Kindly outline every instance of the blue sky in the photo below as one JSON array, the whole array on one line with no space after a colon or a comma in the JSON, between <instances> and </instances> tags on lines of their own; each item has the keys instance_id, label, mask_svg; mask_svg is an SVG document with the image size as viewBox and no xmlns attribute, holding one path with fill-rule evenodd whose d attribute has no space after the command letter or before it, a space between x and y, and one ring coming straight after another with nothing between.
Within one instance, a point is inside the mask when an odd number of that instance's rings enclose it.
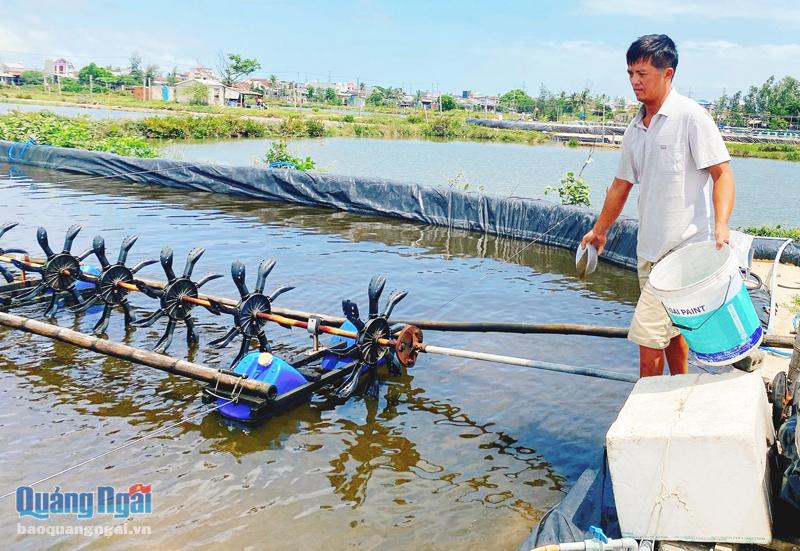
<instances>
[{"instance_id":1,"label":"blue sky","mask_svg":"<svg viewBox=\"0 0 800 551\"><path fill-rule=\"evenodd\" d=\"M473 89L483 93L496 93L521 86L536 94L543 82L551 91L578 89L588 85L592 92L631 96L624 65L624 50L639 34L668 33L676 42L681 56L675 83L678 90L705 99L763 82L770 75L800 77L800 12L796 1L731 0L723 2L643 0L500 2L463 0L458 2L406 0L268 1L183 1L3 0L3 16L0 20L0 60L40 67L46 57L66 56L79 67L90 62L125 66L132 51L138 52L146 63L166 69L203 65L215 67L219 51L237 52L262 62L262 77L273 73L283 79L316 80L363 81L415 90L438 86L446 92Z\"/></svg>"}]
</instances>

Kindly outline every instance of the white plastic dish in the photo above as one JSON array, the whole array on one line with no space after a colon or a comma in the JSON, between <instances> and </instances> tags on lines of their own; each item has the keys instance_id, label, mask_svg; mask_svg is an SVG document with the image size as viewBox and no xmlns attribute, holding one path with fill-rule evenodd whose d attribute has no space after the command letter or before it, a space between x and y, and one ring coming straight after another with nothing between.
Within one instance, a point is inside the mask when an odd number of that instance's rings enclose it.
<instances>
[{"instance_id":1,"label":"white plastic dish","mask_svg":"<svg viewBox=\"0 0 800 551\"><path fill-rule=\"evenodd\" d=\"M579 277L583 278L594 272L597 266L598 257L596 248L591 244L587 244L587 246L579 245L576 252L576 267Z\"/></svg>"}]
</instances>

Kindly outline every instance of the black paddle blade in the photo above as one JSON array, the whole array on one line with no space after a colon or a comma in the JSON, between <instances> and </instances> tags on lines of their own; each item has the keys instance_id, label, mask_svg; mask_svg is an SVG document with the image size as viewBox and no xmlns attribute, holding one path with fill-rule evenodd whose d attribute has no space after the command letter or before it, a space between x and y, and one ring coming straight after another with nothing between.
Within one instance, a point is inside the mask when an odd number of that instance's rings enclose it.
<instances>
[{"instance_id":1,"label":"black paddle blade","mask_svg":"<svg viewBox=\"0 0 800 551\"><path fill-rule=\"evenodd\" d=\"M183 277L187 277L191 276L193 269L195 265L206 251L202 248L196 247L191 250L188 254L186 263L184 269L183 273Z\"/></svg>"},{"instance_id":2,"label":"black paddle blade","mask_svg":"<svg viewBox=\"0 0 800 551\"><path fill-rule=\"evenodd\" d=\"M224 348L230 344L238 334L238 327L233 327L222 337L208 342L208 346L211 348L216 349Z\"/></svg>"},{"instance_id":3,"label":"black paddle blade","mask_svg":"<svg viewBox=\"0 0 800 551\"><path fill-rule=\"evenodd\" d=\"M138 239L139 235L129 235L124 238L120 247L120 251L118 256L117 263L122 264L126 262L128 253L132 247Z\"/></svg>"},{"instance_id":4,"label":"black paddle blade","mask_svg":"<svg viewBox=\"0 0 800 551\"><path fill-rule=\"evenodd\" d=\"M407 296L408 292L403 290L393 290L390 294L384 311L382 315L383 317L388 318L396 305L403 299Z\"/></svg>"},{"instance_id":5,"label":"black paddle blade","mask_svg":"<svg viewBox=\"0 0 800 551\"><path fill-rule=\"evenodd\" d=\"M70 253L72 245L75 239L82 228L82 226L78 224L74 224L68 228L65 238L64 244L63 253Z\"/></svg>"},{"instance_id":6,"label":"black paddle blade","mask_svg":"<svg viewBox=\"0 0 800 551\"><path fill-rule=\"evenodd\" d=\"M8 222L1 225L0 226L0 238L7 232L14 228L15 227L20 223L17 222Z\"/></svg>"},{"instance_id":7,"label":"black paddle blade","mask_svg":"<svg viewBox=\"0 0 800 551\"><path fill-rule=\"evenodd\" d=\"M369 306L369 317L372 318L378 316L379 300L382 292L385 286L386 282L385 276L379 274L372 277L368 288Z\"/></svg>"},{"instance_id":8,"label":"black paddle blade","mask_svg":"<svg viewBox=\"0 0 800 551\"><path fill-rule=\"evenodd\" d=\"M37 230L37 241L45 254L47 258L54 256L54 252L52 250L49 245L47 232L45 228L39 227Z\"/></svg>"},{"instance_id":9,"label":"black paddle blade","mask_svg":"<svg viewBox=\"0 0 800 551\"><path fill-rule=\"evenodd\" d=\"M350 374L342 385L341 385L337 391L337 396L342 399L349 399L356 391L360 381L362 366L359 362L353 368Z\"/></svg>"},{"instance_id":10,"label":"black paddle blade","mask_svg":"<svg viewBox=\"0 0 800 551\"><path fill-rule=\"evenodd\" d=\"M342 303L343 312L346 318L360 331L364 327L364 323L360 318L357 304L349 300L344 300Z\"/></svg>"},{"instance_id":11,"label":"black paddle blade","mask_svg":"<svg viewBox=\"0 0 800 551\"><path fill-rule=\"evenodd\" d=\"M266 279L274 268L277 261L264 259L260 263L257 274L257 279L255 289L255 291L259 293L263 293L264 288Z\"/></svg>"},{"instance_id":12,"label":"black paddle blade","mask_svg":"<svg viewBox=\"0 0 800 551\"><path fill-rule=\"evenodd\" d=\"M160 258L160 262L169 282L177 278L173 269L173 250L169 247L165 247L161 249Z\"/></svg>"},{"instance_id":13,"label":"black paddle blade","mask_svg":"<svg viewBox=\"0 0 800 551\"><path fill-rule=\"evenodd\" d=\"M241 298L246 297L249 293L245 280L246 272L246 266L240 261L236 260L231 265L231 275L234 283L239 293Z\"/></svg>"}]
</instances>

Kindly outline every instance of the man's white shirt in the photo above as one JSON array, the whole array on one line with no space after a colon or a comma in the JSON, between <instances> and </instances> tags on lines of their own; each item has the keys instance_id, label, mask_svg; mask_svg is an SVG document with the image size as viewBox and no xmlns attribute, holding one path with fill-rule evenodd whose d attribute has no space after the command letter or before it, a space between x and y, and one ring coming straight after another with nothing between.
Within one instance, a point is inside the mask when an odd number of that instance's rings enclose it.
<instances>
[{"instance_id":1,"label":"man's white shirt","mask_svg":"<svg viewBox=\"0 0 800 551\"><path fill-rule=\"evenodd\" d=\"M656 262L670 251L689 243L707 240L713 236L711 217L711 188L708 167L730 160L730 156L714 121L708 112L691 99L681 95L673 89L647 127L643 126L644 106L626 129L623 139L622 156L617 173L618 178L639 186L638 211L639 224L637 254L640 259Z\"/></svg>"}]
</instances>

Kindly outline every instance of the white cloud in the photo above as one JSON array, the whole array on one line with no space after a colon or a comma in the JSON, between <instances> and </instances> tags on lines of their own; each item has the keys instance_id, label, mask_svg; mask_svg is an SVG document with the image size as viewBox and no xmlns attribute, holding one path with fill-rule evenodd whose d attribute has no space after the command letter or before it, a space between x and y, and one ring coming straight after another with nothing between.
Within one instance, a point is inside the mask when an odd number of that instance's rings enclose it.
<instances>
[{"instance_id":1,"label":"white cloud","mask_svg":"<svg viewBox=\"0 0 800 551\"><path fill-rule=\"evenodd\" d=\"M704 1L694 0L673 0L667 3L660 0L580 0L575 11L587 15L640 17L657 19L686 16L714 19L746 19L769 20L785 24L800 21L800 14L796 0L773 0L769 2L753 0Z\"/></svg>"}]
</instances>

